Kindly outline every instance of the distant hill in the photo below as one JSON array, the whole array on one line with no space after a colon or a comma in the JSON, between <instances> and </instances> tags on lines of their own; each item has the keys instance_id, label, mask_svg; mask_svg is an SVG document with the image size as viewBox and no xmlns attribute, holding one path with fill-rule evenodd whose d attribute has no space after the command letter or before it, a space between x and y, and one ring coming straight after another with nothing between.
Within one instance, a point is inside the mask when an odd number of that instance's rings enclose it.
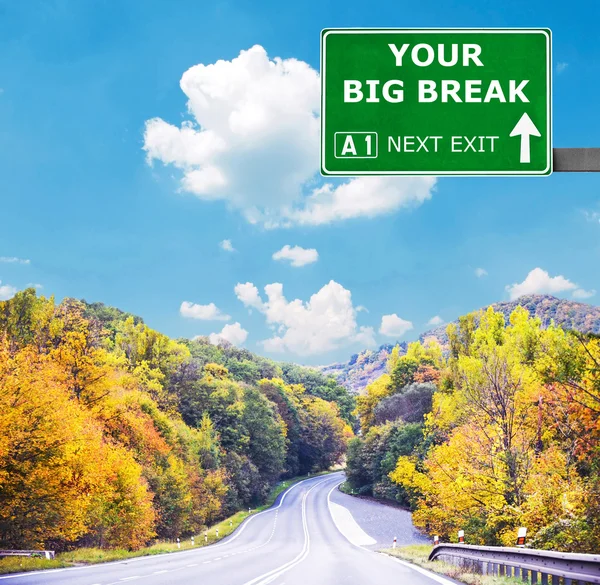
<instances>
[{"instance_id":1,"label":"distant hill","mask_svg":"<svg viewBox=\"0 0 600 585\"><path fill-rule=\"evenodd\" d=\"M492 305L495 310L503 313L506 319L518 305L527 309L531 315L540 318L543 326L547 327L552 321L566 329L571 329L586 333L592 332L600 335L600 307L558 298L548 295L525 295L513 301L496 303ZM348 362L331 364L319 368L323 373L333 375L338 382L353 392L360 393L370 383L386 371L386 361L394 346L393 344L384 344L377 350L365 350L352 356ZM434 338L445 348L448 344L448 338L446 332L447 323L421 334L418 340L423 341L429 338ZM406 351L407 343L402 341L399 345L402 353Z\"/></svg>"},{"instance_id":2,"label":"distant hill","mask_svg":"<svg viewBox=\"0 0 600 585\"><path fill-rule=\"evenodd\" d=\"M386 371L386 365L387 359L395 345L389 344L384 344L377 350L372 350L368 349L356 354L352 355L349 361L344 363L335 363L330 365L318 367L324 374L334 376L338 382L352 392L359 394L370 382L376 379ZM407 343L404 342L400 343L401 351L406 352Z\"/></svg>"}]
</instances>

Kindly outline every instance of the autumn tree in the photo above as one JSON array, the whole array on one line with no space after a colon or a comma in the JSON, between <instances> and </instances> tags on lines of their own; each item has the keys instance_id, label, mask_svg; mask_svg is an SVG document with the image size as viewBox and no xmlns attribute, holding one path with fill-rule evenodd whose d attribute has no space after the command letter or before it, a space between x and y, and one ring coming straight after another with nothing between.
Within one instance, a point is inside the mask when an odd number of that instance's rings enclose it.
<instances>
[{"instance_id":1,"label":"autumn tree","mask_svg":"<svg viewBox=\"0 0 600 585\"><path fill-rule=\"evenodd\" d=\"M517 308L506 324L503 316L490 309L477 316L478 326L474 329L475 319L467 319L451 332L455 337L454 353L447 374L452 379L434 397L433 411L428 420L428 432L442 441L432 446L424 460L411 456L400 457L390 477L411 492L416 511L414 516L416 524L447 537L453 537L458 528L465 529L473 543L511 544L518 526L526 525L538 547L552 547L559 541L564 549L581 550L581 527L585 522L586 482L563 447L564 442L546 407L552 387L548 385L548 363L555 361L557 352L565 355L564 332L552 326L543 331L538 319L530 319L525 309Z\"/></svg>"},{"instance_id":2,"label":"autumn tree","mask_svg":"<svg viewBox=\"0 0 600 585\"><path fill-rule=\"evenodd\" d=\"M351 409L346 391L315 371L294 370L296 375L305 377L313 392L329 396L331 401L315 397L301 385L283 382L281 365L225 343L217 347L206 341L172 340L146 326L141 319L107 306L69 299L57 304L29 289L0 304L0 548L51 547L58 550L79 546L139 548L156 539L195 535L204 527L246 506L262 504L281 475L326 468L342 458L351 429L341 417L338 404Z\"/></svg>"},{"instance_id":3,"label":"autumn tree","mask_svg":"<svg viewBox=\"0 0 600 585\"><path fill-rule=\"evenodd\" d=\"M105 441L101 426L89 417L84 406L74 398L69 388L65 386L61 365L33 347L24 348L11 356L5 339L0 345L0 542L7 547L39 547L49 540L56 542L73 542L88 535L98 535L107 531L106 542L112 545L133 548L141 547L154 533L154 516L151 495L142 477L142 469L126 451Z\"/></svg>"}]
</instances>

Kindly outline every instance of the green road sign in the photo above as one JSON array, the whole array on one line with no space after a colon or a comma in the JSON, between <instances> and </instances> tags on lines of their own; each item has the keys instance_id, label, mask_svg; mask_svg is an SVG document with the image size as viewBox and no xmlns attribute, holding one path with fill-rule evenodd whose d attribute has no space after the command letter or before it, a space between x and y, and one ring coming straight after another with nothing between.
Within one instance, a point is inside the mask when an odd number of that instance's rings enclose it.
<instances>
[{"instance_id":1,"label":"green road sign","mask_svg":"<svg viewBox=\"0 0 600 585\"><path fill-rule=\"evenodd\" d=\"M321 169L323 175L549 175L552 171L551 84L551 32L547 29L327 29L322 32L321 43L322 118Z\"/></svg>"}]
</instances>

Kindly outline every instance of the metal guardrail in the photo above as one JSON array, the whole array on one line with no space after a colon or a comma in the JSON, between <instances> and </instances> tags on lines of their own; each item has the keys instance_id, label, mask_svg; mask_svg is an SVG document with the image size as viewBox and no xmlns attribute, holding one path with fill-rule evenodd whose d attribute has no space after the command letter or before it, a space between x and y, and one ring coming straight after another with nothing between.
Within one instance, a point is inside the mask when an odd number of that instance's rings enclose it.
<instances>
[{"instance_id":1,"label":"metal guardrail","mask_svg":"<svg viewBox=\"0 0 600 585\"><path fill-rule=\"evenodd\" d=\"M478 546L461 544L440 544L435 546L430 555L428 560L439 560L457 564L484 574L521 578L526 583L549 585L551 578L551 585L571 585L574 581L581 585L585 583L600 584L600 555L555 552L545 550L505 547Z\"/></svg>"},{"instance_id":2,"label":"metal guardrail","mask_svg":"<svg viewBox=\"0 0 600 585\"><path fill-rule=\"evenodd\" d=\"M38 557L42 557L48 559L54 559L55 555L55 551L35 550L0 550L0 557L9 556L21 556Z\"/></svg>"}]
</instances>

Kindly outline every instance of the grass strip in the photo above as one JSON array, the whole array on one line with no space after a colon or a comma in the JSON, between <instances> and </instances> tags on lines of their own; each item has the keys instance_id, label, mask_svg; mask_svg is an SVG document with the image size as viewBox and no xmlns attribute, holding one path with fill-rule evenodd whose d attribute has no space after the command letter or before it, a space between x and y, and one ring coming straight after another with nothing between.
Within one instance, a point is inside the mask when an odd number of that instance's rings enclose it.
<instances>
[{"instance_id":1,"label":"grass strip","mask_svg":"<svg viewBox=\"0 0 600 585\"><path fill-rule=\"evenodd\" d=\"M448 563L440 561L429 561L428 558L433 547L430 545L409 545L400 547L393 549L385 549L380 552L396 557L433 572L470 585L523 585L520 580L506 577L476 574L465 570L458 566Z\"/></svg>"}]
</instances>

